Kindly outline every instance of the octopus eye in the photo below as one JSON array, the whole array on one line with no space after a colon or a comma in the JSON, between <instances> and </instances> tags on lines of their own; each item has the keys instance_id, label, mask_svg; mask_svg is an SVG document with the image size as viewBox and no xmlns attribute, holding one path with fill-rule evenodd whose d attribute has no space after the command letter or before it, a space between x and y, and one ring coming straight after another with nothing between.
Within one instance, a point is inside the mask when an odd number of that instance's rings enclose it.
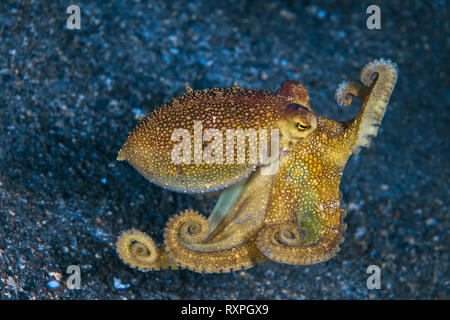
<instances>
[{"instance_id":1,"label":"octopus eye","mask_svg":"<svg viewBox=\"0 0 450 320\"><path fill-rule=\"evenodd\" d=\"M299 130L303 131L307 130L310 126L310 124L308 123L301 122L297 122L296 125Z\"/></svg>"}]
</instances>

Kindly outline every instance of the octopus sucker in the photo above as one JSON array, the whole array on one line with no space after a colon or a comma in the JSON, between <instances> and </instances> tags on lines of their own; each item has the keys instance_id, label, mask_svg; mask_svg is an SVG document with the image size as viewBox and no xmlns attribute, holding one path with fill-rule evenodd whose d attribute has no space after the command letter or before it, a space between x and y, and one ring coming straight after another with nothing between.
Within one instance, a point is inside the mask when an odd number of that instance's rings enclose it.
<instances>
[{"instance_id":1,"label":"octopus sucker","mask_svg":"<svg viewBox=\"0 0 450 320\"><path fill-rule=\"evenodd\" d=\"M308 265L327 261L340 252L347 226L344 220L346 212L341 206L342 194L339 190L340 181L349 157L358 153L362 147L368 147L378 132L398 75L397 65L389 60L377 59L362 68L360 79L342 82L335 91L335 99L340 106L349 106L355 97L362 101L361 109L353 120L338 122L314 113L306 86L297 81L285 81L275 93L258 89L243 89L236 84L232 87L195 90L187 87L185 93L171 100L144 117L130 133L118 155L118 160L125 160L152 183L176 192L199 193L223 190L212 213L207 218L191 208L169 219L164 232L164 246L158 247L153 239L141 231L131 229L121 234L116 244L117 253L123 262L133 268L143 271L184 268L197 272L218 273L247 269L267 260L296 265ZM230 129L237 135L232 137L231 154L236 155L241 151L241 162L226 162L228 153L219 148L211 150L209 143L220 141ZM267 132L267 139L258 140L256 144L260 153L269 150L268 140L273 157L252 162L249 151L255 131ZM214 161L198 155L199 150L214 155ZM243 145L237 147L238 135L245 140ZM214 133L214 140L202 132L206 130ZM175 162L181 153L183 157L181 162Z\"/></svg>"}]
</instances>

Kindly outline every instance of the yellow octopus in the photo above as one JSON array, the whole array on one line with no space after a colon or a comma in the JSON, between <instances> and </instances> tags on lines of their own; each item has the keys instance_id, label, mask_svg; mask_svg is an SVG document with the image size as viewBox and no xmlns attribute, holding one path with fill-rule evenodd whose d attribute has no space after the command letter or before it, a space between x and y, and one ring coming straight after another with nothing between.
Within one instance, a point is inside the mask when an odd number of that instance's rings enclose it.
<instances>
[{"instance_id":1,"label":"yellow octopus","mask_svg":"<svg viewBox=\"0 0 450 320\"><path fill-rule=\"evenodd\" d=\"M376 136L397 79L398 71L396 64L389 60L379 59L369 63L362 69L360 81L340 83L335 96L339 106L349 106L354 96L362 100L362 107L354 120L339 122L316 115L310 105L308 92L301 83L294 81L284 82L276 93L260 90L241 89L236 83L233 88L197 90L188 89L184 95L173 99L149 115L140 119L138 126L132 131L118 155L118 160L126 160L152 183L177 192L198 193L223 190L213 211L208 219L191 208L168 220L164 235L164 246L160 247L146 233L133 229L123 232L116 243L117 252L122 261L132 267L143 271L185 268L198 272L215 273L246 269L267 260L296 265L310 265L328 260L338 252L347 225L342 221L346 213L340 205L341 196L339 186L344 167L350 156L358 154L362 147L368 147L372 137ZM189 162L173 163L173 149L180 143L172 135L175 129L183 128L192 134L200 121L203 130L212 129L224 133L230 129L242 129L241 136L251 130L267 129L268 137L272 137L277 129L279 134L278 170L273 174L263 174L263 170L274 163L249 163L249 151L245 151L245 162L230 163L216 150L212 152L218 161L209 164L202 158ZM204 142L189 135L193 148L205 148ZM194 160L195 151L183 155L188 160ZM250 146L247 138L245 146Z\"/></svg>"}]
</instances>

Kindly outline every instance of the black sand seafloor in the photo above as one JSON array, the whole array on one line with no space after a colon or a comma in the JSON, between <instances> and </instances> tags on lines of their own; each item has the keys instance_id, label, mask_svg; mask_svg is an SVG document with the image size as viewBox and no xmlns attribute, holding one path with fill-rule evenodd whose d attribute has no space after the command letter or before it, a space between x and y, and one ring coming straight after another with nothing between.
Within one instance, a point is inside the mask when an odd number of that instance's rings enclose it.
<instances>
[{"instance_id":1,"label":"black sand seafloor","mask_svg":"<svg viewBox=\"0 0 450 320\"><path fill-rule=\"evenodd\" d=\"M69 30L66 25L68 1L0 1L0 299L392 299L449 299L449 120L450 112L449 55L450 35L448 1L157 1L81 1L75 2L81 7L81 30ZM194 208L205 214L211 212L217 198L213 196L177 194L151 184L126 163L116 161L117 152L136 123L136 115L146 114L165 101L184 92L187 85L195 89L232 86L236 80L241 87L274 90L285 80L300 80L309 89L312 106L318 114L340 120L353 118L359 108L360 102L345 110L339 109L333 97L337 84L344 80L359 79L360 69L368 62L379 57L390 58L399 65L400 75L380 130L371 147L349 160L341 184L348 227L341 252L330 261L310 266L294 266L267 262L248 270L224 274L200 274L185 270L142 273L123 264L115 254L114 243L120 232L133 227L146 232L161 244L166 220L184 208ZM381 30L368 30L366 8L374 3L381 8ZM71 290L66 287L67 269L71 264L81 267L81 290ZM367 289L367 267L373 264L381 267L381 290Z\"/></svg>"}]
</instances>

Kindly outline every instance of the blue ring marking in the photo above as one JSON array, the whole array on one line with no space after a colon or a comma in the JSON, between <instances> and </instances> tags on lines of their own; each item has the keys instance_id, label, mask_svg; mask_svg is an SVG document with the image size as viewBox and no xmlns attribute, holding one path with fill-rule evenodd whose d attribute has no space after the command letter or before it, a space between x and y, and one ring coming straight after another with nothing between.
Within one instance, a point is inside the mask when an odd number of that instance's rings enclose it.
<instances>
[{"instance_id":1,"label":"blue ring marking","mask_svg":"<svg viewBox=\"0 0 450 320\"><path fill-rule=\"evenodd\" d=\"M306 173L306 171L304 167L302 165L298 164L299 165L296 165L292 167L291 168L289 172L289 175L291 179L296 180L301 180L305 177ZM296 166L297 167L299 166L303 169L303 173L302 177L301 177L297 179L293 178L291 174L292 168L293 170Z\"/></svg>"}]
</instances>

